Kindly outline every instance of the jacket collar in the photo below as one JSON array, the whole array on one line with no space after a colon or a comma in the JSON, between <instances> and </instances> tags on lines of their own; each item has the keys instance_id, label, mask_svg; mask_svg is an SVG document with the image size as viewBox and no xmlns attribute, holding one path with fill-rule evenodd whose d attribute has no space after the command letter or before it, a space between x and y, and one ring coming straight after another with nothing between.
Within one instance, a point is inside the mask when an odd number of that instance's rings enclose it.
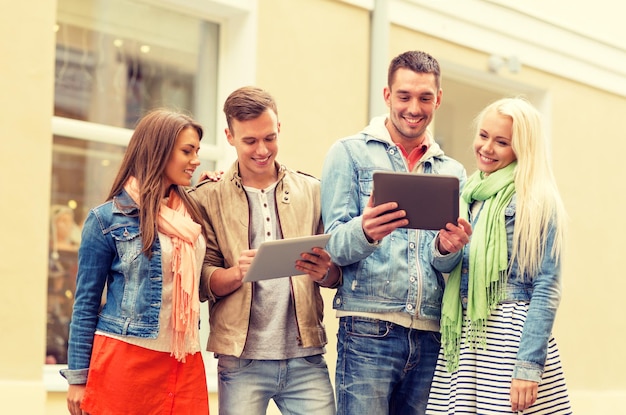
<instances>
[{"instance_id":1,"label":"jacket collar","mask_svg":"<svg viewBox=\"0 0 626 415\"><path fill-rule=\"evenodd\" d=\"M122 214L128 216L132 214L136 214L138 211L138 206L135 202L125 190L122 190L119 194L113 197L112 213L117 214Z\"/></svg>"},{"instance_id":2,"label":"jacket collar","mask_svg":"<svg viewBox=\"0 0 626 415\"><path fill-rule=\"evenodd\" d=\"M243 189L243 184L242 179L239 173L239 162L235 161L231 166L224 176L222 180L226 180L230 181L238 187ZM277 171L277 182L280 182L284 179L286 170L286 166L282 165L275 161L275 167Z\"/></svg>"},{"instance_id":3,"label":"jacket collar","mask_svg":"<svg viewBox=\"0 0 626 415\"><path fill-rule=\"evenodd\" d=\"M372 118L369 125L364 128L362 132L365 136L365 141L379 141L385 143L387 147L397 147L396 143L393 142L385 124L388 115L383 115ZM434 139L429 131L427 131L428 137L430 144L426 152L422 157L421 160L426 160L432 157L443 157L444 153L443 151Z\"/></svg>"}]
</instances>

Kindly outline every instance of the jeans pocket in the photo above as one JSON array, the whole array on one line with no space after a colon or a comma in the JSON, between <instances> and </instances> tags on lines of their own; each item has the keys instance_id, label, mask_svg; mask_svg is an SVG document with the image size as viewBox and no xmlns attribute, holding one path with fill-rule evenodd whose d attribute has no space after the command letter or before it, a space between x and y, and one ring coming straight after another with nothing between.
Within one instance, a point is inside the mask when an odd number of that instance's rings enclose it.
<instances>
[{"instance_id":1,"label":"jeans pocket","mask_svg":"<svg viewBox=\"0 0 626 415\"><path fill-rule=\"evenodd\" d=\"M316 367L325 366L325 361L322 355L320 354L316 354L318 355L306 356L302 358L302 359L306 361L309 365L316 366Z\"/></svg>"},{"instance_id":2,"label":"jeans pocket","mask_svg":"<svg viewBox=\"0 0 626 415\"><path fill-rule=\"evenodd\" d=\"M218 358L218 373L221 374L236 373L245 370L253 365L254 360L248 359L241 359L233 356L221 355Z\"/></svg>"},{"instance_id":3,"label":"jeans pocket","mask_svg":"<svg viewBox=\"0 0 626 415\"><path fill-rule=\"evenodd\" d=\"M430 335L432 340L433 341L440 345L441 343L441 336L440 332L433 331L429 331L428 333L429 337Z\"/></svg>"},{"instance_id":4,"label":"jeans pocket","mask_svg":"<svg viewBox=\"0 0 626 415\"><path fill-rule=\"evenodd\" d=\"M390 332L392 324L382 320L368 318L366 317L353 316L346 319L346 326L345 324L346 333L351 336L378 338L385 338Z\"/></svg>"}]
</instances>

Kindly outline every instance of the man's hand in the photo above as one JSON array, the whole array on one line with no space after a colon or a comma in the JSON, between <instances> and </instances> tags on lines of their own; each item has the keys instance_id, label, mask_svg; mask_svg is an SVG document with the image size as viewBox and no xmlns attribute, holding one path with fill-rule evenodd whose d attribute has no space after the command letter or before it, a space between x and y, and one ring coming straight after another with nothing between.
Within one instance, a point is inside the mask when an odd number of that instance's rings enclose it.
<instances>
[{"instance_id":1,"label":"man's hand","mask_svg":"<svg viewBox=\"0 0 626 415\"><path fill-rule=\"evenodd\" d=\"M226 269L218 269L212 274L210 282L211 286L211 291L216 295L220 297L226 296L233 292L242 286L244 277L250 266L258 250L256 249L242 251L236 265Z\"/></svg>"},{"instance_id":2,"label":"man's hand","mask_svg":"<svg viewBox=\"0 0 626 415\"><path fill-rule=\"evenodd\" d=\"M405 219L407 213L403 210L396 210L399 205L395 202L389 202L374 206L373 203L373 195L371 195L362 216L362 226L364 234L370 243L379 241L399 227L408 225L408 219Z\"/></svg>"},{"instance_id":3,"label":"man's hand","mask_svg":"<svg viewBox=\"0 0 626 415\"><path fill-rule=\"evenodd\" d=\"M458 218L458 225L451 223L446 223L446 229L441 229L439 232L437 241L438 243L437 247L440 253L445 255L450 253L454 253L462 249L467 244L472 233L472 228L469 222L462 218Z\"/></svg>"},{"instance_id":4,"label":"man's hand","mask_svg":"<svg viewBox=\"0 0 626 415\"><path fill-rule=\"evenodd\" d=\"M315 247L311 253L307 252L301 254L301 260L296 261L296 268L304 273L309 275L311 279L317 282L321 281L327 274L332 266L332 262L329 253L321 247Z\"/></svg>"}]
</instances>

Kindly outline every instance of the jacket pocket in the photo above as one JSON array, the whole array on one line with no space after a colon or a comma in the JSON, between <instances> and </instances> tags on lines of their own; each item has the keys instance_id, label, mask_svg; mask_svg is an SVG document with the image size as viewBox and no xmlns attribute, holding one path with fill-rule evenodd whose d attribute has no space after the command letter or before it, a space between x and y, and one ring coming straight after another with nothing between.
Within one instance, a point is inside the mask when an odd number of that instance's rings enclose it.
<instances>
[{"instance_id":1,"label":"jacket pocket","mask_svg":"<svg viewBox=\"0 0 626 415\"><path fill-rule=\"evenodd\" d=\"M133 225L134 226L121 226L111 231L111 234L115 242L117 251L121 261L127 264L132 262L140 255L142 248L142 241L138 227Z\"/></svg>"}]
</instances>

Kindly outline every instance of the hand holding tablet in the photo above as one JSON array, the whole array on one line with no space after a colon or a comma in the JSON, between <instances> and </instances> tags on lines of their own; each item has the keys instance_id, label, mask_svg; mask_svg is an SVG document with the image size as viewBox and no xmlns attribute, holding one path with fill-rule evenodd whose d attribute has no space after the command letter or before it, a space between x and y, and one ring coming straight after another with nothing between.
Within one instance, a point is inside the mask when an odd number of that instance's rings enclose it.
<instances>
[{"instance_id":1,"label":"hand holding tablet","mask_svg":"<svg viewBox=\"0 0 626 415\"><path fill-rule=\"evenodd\" d=\"M325 248L326 244L330 238L330 234L316 235L270 241L266 241L260 245L254 258L242 282L249 282L275 278L285 277L304 274L301 271L295 268L296 261L302 260L301 254L305 252L313 253L312 250L315 247Z\"/></svg>"},{"instance_id":2,"label":"hand holding tablet","mask_svg":"<svg viewBox=\"0 0 626 415\"><path fill-rule=\"evenodd\" d=\"M446 223L456 223L459 215L459 179L454 176L430 174L422 174L387 171L375 171L373 175L373 197L375 205L393 201L398 202L398 209L406 211L406 218L410 221L406 228L432 230L437 230L445 228Z\"/></svg>"}]
</instances>

